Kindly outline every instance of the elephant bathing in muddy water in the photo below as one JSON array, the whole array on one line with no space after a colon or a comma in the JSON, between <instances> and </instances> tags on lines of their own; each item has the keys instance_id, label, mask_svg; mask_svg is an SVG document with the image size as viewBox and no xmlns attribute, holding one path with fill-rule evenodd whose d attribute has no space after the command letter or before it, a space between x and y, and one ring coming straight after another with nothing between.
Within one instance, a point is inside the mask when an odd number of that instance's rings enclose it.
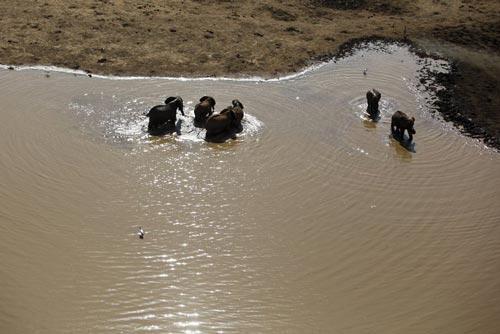
<instances>
[{"instance_id":1,"label":"elephant bathing in muddy water","mask_svg":"<svg viewBox=\"0 0 500 334\"><path fill-rule=\"evenodd\" d=\"M379 103L381 96L380 92L374 89L371 89L373 90L367 92L366 95L368 105L366 111L369 115L372 120L377 120L379 116Z\"/></svg>"},{"instance_id":2,"label":"elephant bathing in muddy water","mask_svg":"<svg viewBox=\"0 0 500 334\"><path fill-rule=\"evenodd\" d=\"M242 127L241 122L244 116L243 107L242 103L237 100L232 100L232 106L227 107L218 114L210 116L207 120L205 125L206 133L206 141L223 141L229 138L233 138L235 134L242 131Z\"/></svg>"},{"instance_id":3,"label":"elephant bathing in muddy water","mask_svg":"<svg viewBox=\"0 0 500 334\"><path fill-rule=\"evenodd\" d=\"M181 97L177 96L178 97L168 97L165 101L165 105L158 105L153 107L146 115L149 119L148 128L148 132L153 133L160 132L162 128L167 127L174 128L177 118L176 116L178 108L184 117L183 105L183 101Z\"/></svg>"},{"instance_id":4,"label":"elephant bathing in muddy water","mask_svg":"<svg viewBox=\"0 0 500 334\"><path fill-rule=\"evenodd\" d=\"M393 115L391 121L391 132L402 140L404 139L404 133L407 129L409 136L409 141L411 142L413 138L413 134L417 134L414 128L415 117L409 117L404 113L400 111L396 111Z\"/></svg>"},{"instance_id":5,"label":"elephant bathing in muddy water","mask_svg":"<svg viewBox=\"0 0 500 334\"><path fill-rule=\"evenodd\" d=\"M204 127L206 120L213 114L215 103L216 105L215 99L209 96L203 96L199 101L201 102L195 105L194 111L195 117L194 121L194 125L197 127Z\"/></svg>"},{"instance_id":6,"label":"elephant bathing in muddy water","mask_svg":"<svg viewBox=\"0 0 500 334\"><path fill-rule=\"evenodd\" d=\"M243 130L241 122L244 116L243 106L241 102L236 99L232 101L232 106L230 106L226 108L220 112L222 114L231 111L233 111L235 115L235 120L234 124L235 126L233 130L237 133L241 132Z\"/></svg>"}]
</instances>

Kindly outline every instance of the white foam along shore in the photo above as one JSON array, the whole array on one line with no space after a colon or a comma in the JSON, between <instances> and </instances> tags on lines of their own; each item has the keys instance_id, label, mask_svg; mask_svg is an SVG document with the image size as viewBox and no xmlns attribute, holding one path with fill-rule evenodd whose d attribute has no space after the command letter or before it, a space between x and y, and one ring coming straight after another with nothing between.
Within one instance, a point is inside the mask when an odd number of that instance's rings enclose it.
<instances>
[{"instance_id":1,"label":"white foam along shore","mask_svg":"<svg viewBox=\"0 0 500 334\"><path fill-rule=\"evenodd\" d=\"M327 65L336 62L339 58L333 57L326 61L319 62L306 67L298 72L275 78L266 78L257 76L236 78L238 77L188 77L182 76L178 77L160 76L128 76L106 75L90 73L83 70L78 70L67 68L48 65L20 65L20 66L0 64L0 69L13 69L18 71L29 70L63 73L75 75L86 76L90 75L94 78L113 80L160 80L183 81L187 82L194 81L226 81L249 82L278 82L296 79L310 73ZM380 46L380 43L369 41L356 47L357 50L368 49L375 47ZM396 48L400 48L401 46L394 43L380 42L386 47L385 51L391 52Z\"/></svg>"},{"instance_id":2,"label":"white foam along shore","mask_svg":"<svg viewBox=\"0 0 500 334\"><path fill-rule=\"evenodd\" d=\"M318 69L333 62L334 59L309 66L299 72L276 78L266 78L257 76L237 78L233 77L186 77L182 76L178 77L158 76L126 76L106 75L90 73L85 71L47 65L21 65L19 66L0 64L0 69L5 70L12 70L20 71L31 70L49 72L53 72L69 74L81 76L89 76L89 74L94 78L113 80L160 80L183 81L187 82L192 81L227 81L250 82L274 82L285 81L295 79Z\"/></svg>"}]
</instances>

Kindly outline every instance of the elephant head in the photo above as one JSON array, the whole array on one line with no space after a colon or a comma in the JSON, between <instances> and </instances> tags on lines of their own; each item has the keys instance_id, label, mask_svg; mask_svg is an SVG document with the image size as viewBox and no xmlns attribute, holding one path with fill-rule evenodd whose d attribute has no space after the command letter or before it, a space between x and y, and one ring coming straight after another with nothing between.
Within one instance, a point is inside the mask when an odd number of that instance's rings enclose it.
<instances>
[{"instance_id":1,"label":"elephant head","mask_svg":"<svg viewBox=\"0 0 500 334\"><path fill-rule=\"evenodd\" d=\"M367 92L366 95L367 101L368 103L367 112L370 116L370 118L375 119L378 117L379 113L379 103L381 96L380 92L374 89L371 89L373 90Z\"/></svg>"},{"instance_id":2,"label":"elephant head","mask_svg":"<svg viewBox=\"0 0 500 334\"><path fill-rule=\"evenodd\" d=\"M200 104L205 103L211 107L212 112L214 111L214 107L216 103L215 99L213 97L209 96L204 96L200 98Z\"/></svg>"},{"instance_id":3,"label":"elephant head","mask_svg":"<svg viewBox=\"0 0 500 334\"><path fill-rule=\"evenodd\" d=\"M409 136L409 140L411 143L413 136L416 132L414 128L415 118L413 117L409 117L405 113L400 111L396 111L393 115L391 119L391 131L402 139L403 139L405 130L408 131Z\"/></svg>"},{"instance_id":4,"label":"elephant head","mask_svg":"<svg viewBox=\"0 0 500 334\"><path fill-rule=\"evenodd\" d=\"M165 126L169 126L171 127L175 126L177 109L179 109L182 115L184 116L183 107L183 101L181 97L177 96L178 97L168 97L165 101L165 105L157 105L150 109L146 116L149 117L148 130L150 132L158 132L159 129Z\"/></svg>"},{"instance_id":5,"label":"elephant head","mask_svg":"<svg viewBox=\"0 0 500 334\"><path fill-rule=\"evenodd\" d=\"M232 101L232 111L234 112L235 116L235 124L236 132L240 132L242 131L242 127L241 122L244 116L243 105L239 100L236 99Z\"/></svg>"},{"instance_id":6,"label":"elephant head","mask_svg":"<svg viewBox=\"0 0 500 334\"><path fill-rule=\"evenodd\" d=\"M183 109L183 99L179 96L175 96L177 97L169 97L164 101L165 105L171 105L179 110L184 117L185 115Z\"/></svg>"},{"instance_id":7,"label":"elephant head","mask_svg":"<svg viewBox=\"0 0 500 334\"><path fill-rule=\"evenodd\" d=\"M202 127L203 127L204 123L207 119L208 117L212 115L214 111L214 107L216 103L214 98L209 96L202 96L204 97L200 98L200 102L195 106L194 110L195 118L194 123L195 121L195 126Z\"/></svg>"},{"instance_id":8,"label":"elephant head","mask_svg":"<svg viewBox=\"0 0 500 334\"><path fill-rule=\"evenodd\" d=\"M245 107L243 105L239 100L235 99L232 102L232 106L234 107L238 107L242 109Z\"/></svg>"},{"instance_id":9,"label":"elephant head","mask_svg":"<svg viewBox=\"0 0 500 334\"><path fill-rule=\"evenodd\" d=\"M233 111L237 114L236 116L239 122L240 121L243 119L244 114L243 110L244 106L243 105L239 100L236 99L232 101L232 103Z\"/></svg>"}]
</instances>

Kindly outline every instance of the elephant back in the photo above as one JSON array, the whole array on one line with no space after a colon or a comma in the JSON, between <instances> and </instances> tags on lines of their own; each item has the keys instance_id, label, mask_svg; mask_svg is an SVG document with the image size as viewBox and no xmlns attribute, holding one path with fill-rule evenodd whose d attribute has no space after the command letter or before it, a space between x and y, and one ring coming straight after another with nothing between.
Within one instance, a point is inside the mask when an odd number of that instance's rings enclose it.
<instances>
[{"instance_id":1,"label":"elephant back","mask_svg":"<svg viewBox=\"0 0 500 334\"><path fill-rule=\"evenodd\" d=\"M196 105L194 109L195 118L196 120L200 120L206 118L211 112L212 106L211 106L209 101L208 100L204 100L204 101L197 104Z\"/></svg>"},{"instance_id":2,"label":"elephant back","mask_svg":"<svg viewBox=\"0 0 500 334\"><path fill-rule=\"evenodd\" d=\"M229 111L225 111L218 114L213 115L208 118L205 124L205 128L207 132L207 136L215 135L227 131L231 130L231 125L234 118L234 114Z\"/></svg>"},{"instance_id":3,"label":"elephant back","mask_svg":"<svg viewBox=\"0 0 500 334\"><path fill-rule=\"evenodd\" d=\"M392 116L392 121L398 124L402 124L406 122L405 121L409 119L407 115L404 112L400 111L396 111Z\"/></svg>"},{"instance_id":4,"label":"elephant back","mask_svg":"<svg viewBox=\"0 0 500 334\"><path fill-rule=\"evenodd\" d=\"M393 115L391 119L393 125L398 127L401 128L410 130L414 133L415 132L414 127L415 118L413 117L410 118L407 114L401 111L396 111Z\"/></svg>"},{"instance_id":5,"label":"elephant back","mask_svg":"<svg viewBox=\"0 0 500 334\"><path fill-rule=\"evenodd\" d=\"M146 115L146 116L151 117L155 117L160 115L165 112L166 112L166 105L159 105L152 107Z\"/></svg>"}]
</instances>

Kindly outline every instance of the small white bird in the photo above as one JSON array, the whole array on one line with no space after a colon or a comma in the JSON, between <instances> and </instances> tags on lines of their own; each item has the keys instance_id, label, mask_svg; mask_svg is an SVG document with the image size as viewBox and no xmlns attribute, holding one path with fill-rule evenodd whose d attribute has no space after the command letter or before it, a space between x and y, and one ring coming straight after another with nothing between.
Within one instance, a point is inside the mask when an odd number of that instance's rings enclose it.
<instances>
[{"instance_id":1,"label":"small white bird","mask_svg":"<svg viewBox=\"0 0 500 334\"><path fill-rule=\"evenodd\" d=\"M141 240L142 239L143 239L145 234L144 229L143 231L142 227L139 227L139 232L138 230L137 234Z\"/></svg>"},{"instance_id":2,"label":"small white bird","mask_svg":"<svg viewBox=\"0 0 500 334\"><path fill-rule=\"evenodd\" d=\"M363 71L363 75L365 75L366 77L367 73L367 69L365 68Z\"/></svg>"}]
</instances>

